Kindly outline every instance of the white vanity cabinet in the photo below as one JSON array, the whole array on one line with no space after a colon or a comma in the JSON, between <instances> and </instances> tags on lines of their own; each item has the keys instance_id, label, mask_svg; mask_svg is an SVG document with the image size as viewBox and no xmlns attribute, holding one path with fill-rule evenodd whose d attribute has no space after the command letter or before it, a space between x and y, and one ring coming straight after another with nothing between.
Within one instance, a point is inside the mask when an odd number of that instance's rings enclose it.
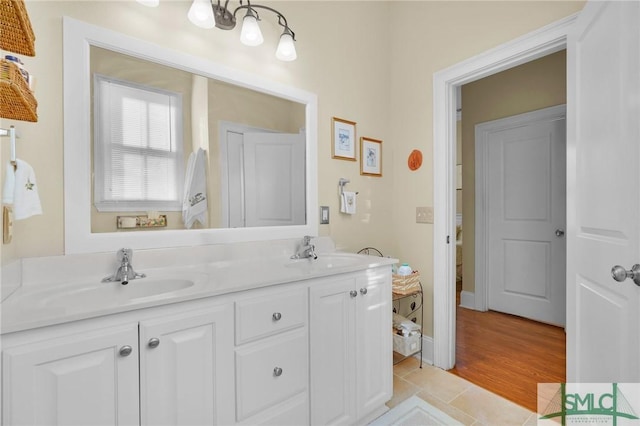
<instances>
[{"instance_id":1,"label":"white vanity cabinet","mask_svg":"<svg viewBox=\"0 0 640 426\"><path fill-rule=\"evenodd\" d=\"M102 328L59 337L53 337L40 341L3 350L3 402L3 425L134 425L138 424L138 324L131 325Z\"/></svg>"},{"instance_id":2,"label":"white vanity cabinet","mask_svg":"<svg viewBox=\"0 0 640 426\"><path fill-rule=\"evenodd\" d=\"M391 273L389 266L383 265L320 277L311 276L258 288L252 287L187 300L120 312L106 310L103 315L83 319L77 318L55 325L46 324L2 334L2 424L6 426L55 424L92 425L293 425L365 424L386 410L385 404L392 395ZM294 263L302 271L319 267L314 263Z\"/></svg>"},{"instance_id":3,"label":"white vanity cabinet","mask_svg":"<svg viewBox=\"0 0 640 426\"><path fill-rule=\"evenodd\" d=\"M185 304L182 312L176 312L176 306L155 309L143 320L126 322L126 318L101 318L37 331L35 338L40 340L3 349L3 425L41 425L48 424L81 425L148 425L233 424L234 397L229 388L234 376L230 367L233 363L233 308L230 304L191 309ZM122 325L107 326L111 322L126 323ZM8 342L3 338L3 345L12 345L10 338ZM14 336L23 341L25 336Z\"/></svg>"},{"instance_id":4,"label":"white vanity cabinet","mask_svg":"<svg viewBox=\"0 0 640 426\"><path fill-rule=\"evenodd\" d=\"M236 342L235 357L236 379L236 419L239 424L260 424L301 426L309 423L309 393L308 314L307 287L299 284L293 284L278 290L269 289L252 292L249 297L236 300Z\"/></svg>"},{"instance_id":5,"label":"white vanity cabinet","mask_svg":"<svg viewBox=\"0 0 640 426\"><path fill-rule=\"evenodd\" d=\"M177 425L224 425L232 423L234 400L228 384L233 382L233 358L231 350L233 343L233 311L231 303L196 311L188 310L182 313L140 322L140 422L142 426Z\"/></svg>"},{"instance_id":6,"label":"white vanity cabinet","mask_svg":"<svg viewBox=\"0 0 640 426\"><path fill-rule=\"evenodd\" d=\"M385 409L384 403L392 398L392 335L389 328L391 317L391 272L389 267L368 270L361 273L335 277L321 280L310 288L310 318L311 418L311 425L344 424L353 424L371 420Z\"/></svg>"}]
</instances>

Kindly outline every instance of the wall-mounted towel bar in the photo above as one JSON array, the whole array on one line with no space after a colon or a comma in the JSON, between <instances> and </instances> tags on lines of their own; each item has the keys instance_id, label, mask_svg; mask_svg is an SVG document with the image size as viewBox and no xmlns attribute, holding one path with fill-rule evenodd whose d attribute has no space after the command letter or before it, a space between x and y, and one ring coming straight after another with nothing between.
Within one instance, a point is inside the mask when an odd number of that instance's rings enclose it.
<instances>
[{"instance_id":1,"label":"wall-mounted towel bar","mask_svg":"<svg viewBox=\"0 0 640 426\"><path fill-rule=\"evenodd\" d=\"M345 178L340 178L339 181L339 194L342 196L344 192L344 187L348 182L349 184L350 180ZM359 192L355 192L356 196L358 193Z\"/></svg>"}]
</instances>

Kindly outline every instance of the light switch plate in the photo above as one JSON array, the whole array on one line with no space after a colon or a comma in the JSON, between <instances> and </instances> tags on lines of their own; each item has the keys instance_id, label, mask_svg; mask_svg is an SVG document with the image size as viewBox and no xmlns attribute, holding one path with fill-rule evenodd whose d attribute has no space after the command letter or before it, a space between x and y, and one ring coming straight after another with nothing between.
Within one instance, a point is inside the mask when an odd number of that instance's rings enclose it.
<instances>
[{"instance_id":1,"label":"light switch plate","mask_svg":"<svg viewBox=\"0 0 640 426\"><path fill-rule=\"evenodd\" d=\"M416 207L416 223L433 223L433 208L431 207Z\"/></svg>"},{"instance_id":2,"label":"light switch plate","mask_svg":"<svg viewBox=\"0 0 640 426\"><path fill-rule=\"evenodd\" d=\"M329 206L320 206L320 224L329 224L329 220L330 216L329 211Z\"/></svg>"}]
</instances>

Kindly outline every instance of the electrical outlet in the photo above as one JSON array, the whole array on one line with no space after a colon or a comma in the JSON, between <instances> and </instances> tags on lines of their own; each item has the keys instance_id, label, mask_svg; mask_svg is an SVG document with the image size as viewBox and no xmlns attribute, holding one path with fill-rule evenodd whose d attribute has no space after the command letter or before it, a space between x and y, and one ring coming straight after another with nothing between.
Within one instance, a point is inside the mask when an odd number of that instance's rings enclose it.
<instances>
[{"instance_id":1,"label":"electrical outlet","mask_svg":"<svg viewBox=\"0 0 640 426\"><path fill-rule=\"evenodd\" d=\"M433 208L431 207L416 207L416 223L433 223Z\"/></svg>"}]
</instances>

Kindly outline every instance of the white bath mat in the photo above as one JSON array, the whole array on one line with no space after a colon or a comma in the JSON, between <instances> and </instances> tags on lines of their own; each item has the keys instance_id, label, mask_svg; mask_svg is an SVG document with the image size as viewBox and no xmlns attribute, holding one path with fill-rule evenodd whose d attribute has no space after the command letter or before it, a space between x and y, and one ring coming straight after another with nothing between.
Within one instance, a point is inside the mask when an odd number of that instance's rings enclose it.
<instances>
[{"instance_id":1,"label":"white bath mat","mask_svg":"<svg viewBox=\"0 0 640 426\"><path fill-rule=\"evenodd\" d=\"M423 426L462 425L462 424L423 400L416 396L412 396L369 424L369 426Z\"/></svg>"}]
</instances>

